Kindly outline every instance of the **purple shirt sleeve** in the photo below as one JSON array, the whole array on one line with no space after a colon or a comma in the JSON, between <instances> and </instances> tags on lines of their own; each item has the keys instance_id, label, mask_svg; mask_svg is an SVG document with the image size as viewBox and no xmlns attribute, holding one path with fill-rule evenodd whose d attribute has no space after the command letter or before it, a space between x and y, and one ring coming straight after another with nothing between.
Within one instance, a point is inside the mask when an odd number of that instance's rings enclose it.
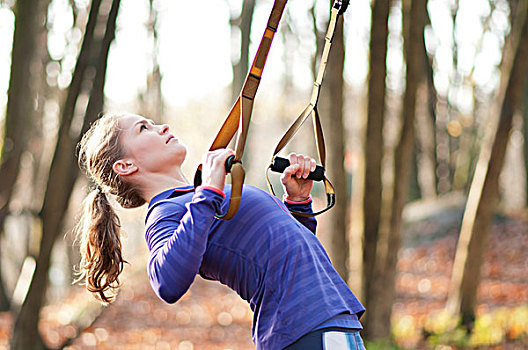
<instances>
[{"instance_id":1,"label":"purple shirt sleeve","mask_svg":"<svg viewBox=\"0 0 528 350\"><path fill-rule=\"evenodd\" d=\"M298 212L305 213L313 213L312 206L312 201L311 196L308 200L301 202L296 202L285 200L284 199L284 203L288 209ZM317 221L314 216L308 217L299 216L300 215L291 214L302 224L315 234L316 234Z\"/></svg>"},{"instance_id":2,"label":"purple shirt sleeve","mask_svg":"<svg viewBox=\"0 0 528 350\"><path fill-rule=\"evenodd\" d=\"M151 224L147 227L145 236L150 252L148 271L152 287L159 297L169 303L174 303L188 290L199 270L207 246L208 234L216 213L219 209L223 199L222 194L206 188L198 188L191 202L184 206L171 201L163 201L153 207L149 215Z\"/></svg>"}]
</instances>

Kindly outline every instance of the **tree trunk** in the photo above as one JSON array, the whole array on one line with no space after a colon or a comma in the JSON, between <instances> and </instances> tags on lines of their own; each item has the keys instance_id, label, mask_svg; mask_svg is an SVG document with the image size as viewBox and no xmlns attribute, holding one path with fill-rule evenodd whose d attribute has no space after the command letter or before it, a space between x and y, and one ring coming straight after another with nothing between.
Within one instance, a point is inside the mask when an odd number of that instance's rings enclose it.
<instances>
[{"instance_id":1,"label":"tree trunk","mask_svg":"<svg viewBox=\"0 0 528 350\"><path fill-rule=\"evenodd\" d=\"M241 39L240 52L240 58L238 62L233 65L232 99L232 102L236 100L239 94L249 69L249 50L251 29L255 4L255 0L247 0L243 1L242 10L240 16L236 19L230 22L240 30ZM236 23L240 23L237 26Z\"/></svg>"},{"instance_id":2,"label":"tree trunk","mask_svg":"<svg viewBox=\"0 0 528 350\"><path fill-rule=\"evenodd\" d=\"M370 324L369 335L370 339L390 338L390 323L393 303L395 296L395 288L397 256L402 240L402 214L404 206L408 199L409 187L414 152L415 132L415 118L417 89L424 74L422 54L424 42L424 30L426 14L426 0L413 0L403 4L403 11L404 21L408 21L408 30L404 31L406 58L406 87L404 96L402 116L402 126L399 140L394 153L393 180L393 189L391 204L389 233L380 235L378 250L378 256L376 268L376 290L374 302L376 306L371 312L369 320Z\"/></svg>"},{"instance_id":3,"label":"tree trunk","mask_svg":"<svg viewBox=\"0 0 528 350\"><path fill-rule=\"evenodd\" d=\"M388 19L390 7L390 0L374 0L372 7L372 19L371 28L368 91L367 115L366 132L364 142L364 155L365 165L363 179L364 179L363 188L362 211L363 251L362 282L362 289L361 294L362 300L367 309L371 310L373 306L371 302L372 288L374 273L374 265L377 257L376 252L380 223L382 192L382 178L381 169L384 145L383 136L383 130L385 110L385 91L388 26ZM367 312L365 316L365 332L367 336L372 326Z\"/></svg>"},{"instance_id":4,"label":"tree trunk","mask_svg":"<svg viewBox=\"0 0 528 350\"><path fill-rule=\"evenodd\" d=\"M416 137L420 149L417 155L418 181L421 197L426 199L435 198L436 196L435 153L434 122L430 113L428 102L429 95L427 77L424 77L418 88L417 94L416 119L417 119L416 126L417 130ZM426 54L424 51L424 68L427 60Z\"/></svg>"},{"instance_id":5,"label":"tree trunk","mask_svg":"<svg viewBox=\"0 0 528 350\"><path fill-rule=\"evenodd\" d=\"M158 54L159 38L157 21L158 23L158 12L154 5L154 0L149 0L150 7L149 10L149 19L147 28L153 37L151 54L149 58L151 61L153 67L152 71L147 78L147 86L145 92L140 95L141 102L140 106L141 114L146 116L158 123L165 123L164 112L165 108L162 91L162 76L158 60Z\"/></svg>"},{"instance_id":6,"label":"tree trunk","mask_svg":"<svg viewBox=\"0 0 528 350\"><path fill-rule=\"evenodd\" d=\"M0 312L6 311L10 310L11 306L11 304L10 299L6 290L5 287L3 280L3 269L1 263L0 265ZM0 248L2 248L1 245L3 242L1 238L0 240Z\"/></svg>"},{"instance_id":7,"label":"tree trunk","mask_svg":"<svg viewBox=\"0 0 528 350\"><path fill-rule=\"evenodd\" d=\"M422 197L419 180L419 174L418 155L416 150L413 155L411 165L409 177L408 200L413 201L420 199Z\"/></svg>"},{"instance_id":8,"label":"tree trunk","mask_svg":"<svg viewBox=\"0 0 528 350\"><path fill-rule=\"evenodd\" d=\"M527 200L524 206L528 206L528 75L526 79L527 79L524 90L523 105L523 123L524 155L525 175L526 187L527 192L525 196Z\"/></svg>"},{"instance_id":9,"label":"tree trunk","mask_svg":"<svg viewBox=\"0 0 528 350\"><path fill-rule=\"evenodd\" d=\"M509 74L498 120L494 135L490 134L485 138L469 194L464 215L453 268L450 290L447 307L453 313L461 316L463 325L471 329L474 318L474 310L477 300L477 290L479 285L481 268L493 215L498 203L498 180L502 168L514 114L520 112L523 93L528 72L528 16L528 0L519 4L518 20L514 22L513 26L518 25L522 28L520 34L512 37L512 48L516 47L514 51L512 67Z\"/></svg>"},{"instance_id":10,"label":"tree trunk","mask_svg":"<svg viewBox=\"0 0 528 350\"><path fill-rule=\"evenodd\" d=\"M23 304L15 323L11 347L13 349L42 349L37 345L35 340L39 338L38 329L39 314L43 304L48 282L47 277L52 249L56 239L60 234L69 198L78 174L78 169L76 165L75 146L82 136L82 132L97 118L98 112L102 108L104 80L106 73L106 63L110 46L115 34L115 26L120 0L114 0L109 13L104 36L96 69L96 73L82 129L77 136L72 137L70 133L70 125L83 78L88 62L88 57L92 52L93 34L99 11L100 1L93 0L85 36L75 71L78 75L73 78L68 94L67 100L74 106L65 105L59 131L57 143L50 170L43 206L40 213L42 224L42 237L36 267L27 296Z\"/></svg>"},{"instance_id":11,"label":"tree trunk","mask_svg":"<svg viewBox=\"0 0 528 350\"><path fill-rule=\"evenodd\" d=\"M315 40L316 49L311 61L311 68L312 74L314 79L316 79L318 65L325 43L325 39L326 31L322 31L318 30L317 25L317 17L315 11L316 4L317 0L314 0L311 9L310 7L310 12Z\"/></svg>"},{"instance_id":12,"label":"tree trunk","mask_svg":"<svg viewBox=\"0 0 528 350\"><path fill-rule=\"evenodd\" d=\"M344 168L345 130L343 118L343 107L344 83L343 79L344 57L343 22L342 17L337 23L328 60L325 81L322 87L320 103L321 121L326 135L327 163L328 177L334 186L336 193L336 206L327 213L328 229L330 233L328 251L334 266L343 279L348 280L346 265L347 258L346 223L348 203L346 173Z\"/></svg>"},{"instance_id":13,"label":"tree trunk","mask_svg":"<svg viewBox=\"0 0 528 350\"><path fill-rule=\"evenodd\" d=\"M434 75L432 59L428 57L427 52L424 52L424 57L426 73L427 91L427 103L430 119L425 123L430 126L428 127L430 136L431 152L429 157L432 162L432 172L434 184L434 196L438 195L439 183L439 178L437 170L438 162L437 144L438 146L437 137L438 131L434 128L437 123L437 115L436 111L438 104L438 94L434 85ZM427 12L427 22L430 23L430 19Z\"/></svg>"},{"instance_id":14,"label":"tree trunk","mask_svg":"<svg viewBox=\"0 0 528 350\"><path fill-rule=\"evenodd\" d=\"M34 113L33 102L36 94L32 86L31 65L37 52L37 36L40 20L39 11L40 7L38 1L21 0L16 2L14 11L15 15L15 24L12 53L11 72L8 90L8 99L5 119L4 136L0 159L0 233L3 233L3 225L9 210L8 208L18 174L22 155L27 148L28 132L28 125L32 125L31 121ZM0 272L0 311L8 310L10 306L9 300L6 294ZM4 235L0 234L0 238Z\"/></svg>"}]
</instances>

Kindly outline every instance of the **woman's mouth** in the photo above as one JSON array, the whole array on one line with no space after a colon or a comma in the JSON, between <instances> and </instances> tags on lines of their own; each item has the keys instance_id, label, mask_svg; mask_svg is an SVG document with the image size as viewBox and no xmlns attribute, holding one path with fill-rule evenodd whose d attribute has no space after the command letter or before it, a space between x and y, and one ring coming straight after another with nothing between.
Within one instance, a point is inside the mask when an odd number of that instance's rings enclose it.
<instances>
[{"instance_id":1,"label":"woman's mouth","mask_svg":"<svg viewBox=\"0 0 528 350\"><path fill-rule=\"evenodd\" d=\"M169 136L166 141L166 145L167 144L172 140L176 138L172 135L169 135Z\"/></svg>"}]
</instances>

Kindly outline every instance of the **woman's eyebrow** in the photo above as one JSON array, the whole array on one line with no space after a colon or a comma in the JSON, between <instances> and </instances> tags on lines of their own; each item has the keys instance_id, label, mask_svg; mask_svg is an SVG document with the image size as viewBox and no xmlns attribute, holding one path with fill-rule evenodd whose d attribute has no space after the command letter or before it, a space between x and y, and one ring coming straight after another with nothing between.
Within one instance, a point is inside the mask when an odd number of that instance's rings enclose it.
<instances>
[{"instance_id":1,"label":"woman's eyebrow","mask_svg":"<svg viewBox=\"0 0 528 350\"><path fill-rule=\"evenodd\" d=\"M154 121L149 119L143 119L138 121L133 125L144 124L148 124L155 125Z\"/></svg>"},{"instance_id":2,"label":"woman's eyebrow","mask_svg":"<svg viewBox=\"0 0 528 350\"><path fill-rule=\"evenodd\" d=\"M149 121L147 120L140 120L138 121L133 124L133 126L134 130L137 126L138 125L148 125L149 123Z\"/></svg>"}]
</instances>

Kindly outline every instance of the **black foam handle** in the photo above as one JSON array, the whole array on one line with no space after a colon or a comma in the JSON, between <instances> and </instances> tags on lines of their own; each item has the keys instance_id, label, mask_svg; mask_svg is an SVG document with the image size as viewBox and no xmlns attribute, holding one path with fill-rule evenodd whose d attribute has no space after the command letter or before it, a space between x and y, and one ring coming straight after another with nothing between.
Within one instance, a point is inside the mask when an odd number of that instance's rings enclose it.
<instances>
[{"instance_id":1,"label":"black foam handle","mask_svg":"<svg viewBox=\"0 0 528 350\"><path fill-rule=\"evenodd\" d=\"M341 3L340 12L339 10L339 15L343 15L347 8L349 4L349 0L342 0Z\"/></svg>"},{"instance_id":2,"label":"black foam handle","mask_svg":"<svg viewBox=\"0 0 528 350\"><path fill-rule=\"evenodd\" d=\"M232 155L226 159L225 164L226 173L230 173L232 167L235 162L235 157L236 156ZM202 181L201 176L203 175L199 167L196 172L194 178L194 186L197 187L201 185Z\"/></svg>"},{"instance_id":3,"label":"black foam handle","mask_svg":"<svg viewBox=\"0 0 528 350\"><path fill-rule=\"evenodd\" d=\"M234 163L235 156L233 154L226 159L225 164L226 173L230 173L231 171L231 169Z\"/></svg>"},{"instance_id":4,"label":"black foam handle","mask_svg":"<svg viewBox=\"0 0 528 350\"><path fill-rule=\"evenodd\" d=\"M282 173L290 164L289 160L281 157L275 157L272 164L270 168L272 171ZM320 181L324 180L324 175L325 171L323 167L317 165L315 170L308 175L307 179L313 180L316 181Z\"/></svg>"}]
</instances>

